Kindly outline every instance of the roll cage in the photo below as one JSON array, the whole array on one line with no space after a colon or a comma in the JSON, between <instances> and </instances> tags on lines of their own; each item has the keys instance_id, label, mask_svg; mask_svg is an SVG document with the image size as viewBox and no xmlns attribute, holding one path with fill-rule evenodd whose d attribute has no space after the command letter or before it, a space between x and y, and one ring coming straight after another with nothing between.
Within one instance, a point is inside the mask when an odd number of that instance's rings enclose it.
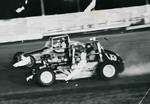
<instances>
[{"instance_id":1,"label":"roll cage","mask_svg":"<svg viewBox=\"0 0 150 104\"><path fill-rule=\"evenodd\" d=\"M46 41L45 47L48 47L53 49L58 42L61 42L59 43L64 42L66 43L66 47L69 47L70 45L70 39L68 35L61 35L63 36L52 37L51 36L47 42ZM60 48L61 48L61 46L57 47Z\"/></svg>"}]
</instances>

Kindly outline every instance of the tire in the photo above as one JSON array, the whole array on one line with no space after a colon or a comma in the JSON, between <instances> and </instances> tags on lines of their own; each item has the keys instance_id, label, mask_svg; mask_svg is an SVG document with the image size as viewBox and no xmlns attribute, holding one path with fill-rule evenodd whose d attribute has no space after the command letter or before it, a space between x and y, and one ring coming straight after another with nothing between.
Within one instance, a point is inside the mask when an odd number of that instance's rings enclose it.
<instances>
[{"instance_id":1,"label":"tire","mask_svg":"<svg viewBox=\"0 0 150 104\"><path fill-rule=\"evenodd\" d=\"M31 61L28 65L25 66L28 68L30 68L34 67L34 66L36 62L35 58L33 56L29 55L26 57L30 57Z\"/></svg>"},{"instance_id":2,"label":"tire","mask_svg":"<svg viewBox=\"0 0 150 104\"><path fill-rule=\"evenodd\" d=\"M46 86L44 87L49 86L53 84L55 80L55 76L54 72L48 69L42 69L38 70L38 71L35 78L38 85L42 86Z\"/></svg>"},{"instance_id":3,"label":"tire","mask_svg":"<svg viewBox=\"0 0 150 104\"><path fill-rule=\"evenodd\" d=\"M21 59L21 54L23 54L23 52L18 52L14 54L12 61L13 64L20 61Z\"/></svg>"},{"instance_id":4,"label":"tire","mask_svg":"<svg viewBox=\"0 0 150 104\"><path fill-rule=\"evenodd\" d=\"M115 78L116 77L118 73L117 66L116 67L115 63L110 62L108 63L102 63L102 64L98 70L98 74L97 72L98 78L100 78L106 80Z\"/></svg>"}]
</instances>

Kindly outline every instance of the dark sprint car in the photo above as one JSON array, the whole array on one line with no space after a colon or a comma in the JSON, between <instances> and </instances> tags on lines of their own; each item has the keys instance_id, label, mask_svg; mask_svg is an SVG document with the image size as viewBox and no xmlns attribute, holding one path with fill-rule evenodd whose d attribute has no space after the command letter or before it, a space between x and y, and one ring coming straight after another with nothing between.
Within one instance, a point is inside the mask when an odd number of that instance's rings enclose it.
<instances>
[{"instance_id":1,"label":"dark sprint car","mask_svg":"<svg viewBox=\"0 0 150 104\"><path fill-rule=\"evenodd\" d=\"M50 85L56 80L64 80L66 81L78 79L91 77L93 76L97 76L97 78L106 79L111 79L115 77L124 70L124 65L123 61L120 56L113 52L109 50L103 49L99 41L98 41L94 38L93 38L87 43L83 43L75 41L70 41L69 36L67 35L61 35L63 36L50 37L50 38L43 49L38 50L31 52L25 53L21 52L17 52L14 56L13 61L14 59L14 63L13 66L16 67L20 67L22 68L23 66L31 70L30 76L26 78L28 82L29 79L34 79L39 85L46 86Z\"/></svg>"}]
</instances>

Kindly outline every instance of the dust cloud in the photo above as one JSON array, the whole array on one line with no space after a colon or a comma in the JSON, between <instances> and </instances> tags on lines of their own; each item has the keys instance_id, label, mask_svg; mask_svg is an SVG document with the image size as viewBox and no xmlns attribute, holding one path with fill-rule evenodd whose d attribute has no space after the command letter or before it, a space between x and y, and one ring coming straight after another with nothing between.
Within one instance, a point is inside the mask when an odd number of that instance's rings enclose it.
<instances>
[{"instance_id":1,"label":"dust cloud","mask_svg":"<svg viewBox=\"0 0 150 104\"><path fill-rule=\"evenodd\" d=\"M125 68L124 72L120 73L119 77L120 75L120 77L129 76L135 76L139 75L150 74L150 63L142 63L140 64L134 65L128 66L130 67Z\"/></svg>"},{"instance_id":2,"label":"dust cloud","mask_svg":"<svg viewBox=\"0 0 150 104\"><path fill-rule=\"evenodd\" d=\"M140 53L140 52L133 50L135 51L131 50L133 51L127 52L125 60L126 64L125 62L125 68L124 73L123 71L120 75L121 77L126 76L135 76L139 75L150 74L150 60L148 56Z\"/></svg>"}]
</instances>

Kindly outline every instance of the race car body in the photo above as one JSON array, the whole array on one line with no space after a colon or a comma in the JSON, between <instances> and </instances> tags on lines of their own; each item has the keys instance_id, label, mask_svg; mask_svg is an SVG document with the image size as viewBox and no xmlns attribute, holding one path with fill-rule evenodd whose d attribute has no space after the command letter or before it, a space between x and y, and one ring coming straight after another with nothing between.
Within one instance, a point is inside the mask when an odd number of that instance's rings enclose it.
<instances>
[{"instance_id":1,"label":"race car body","mask_svg":"<svg viewBox=\"0 0 150 104\"><path fill-rule=\"evenodd\" d=\"M49 48L46 48L39 52L35 51L36 52L24 53L20 54L17 58L15 55L16 60L18 57L18 61L12 65L15 67L25 66L29 66L27 67L32 70L29 77L27 77L27 81L30 79L35 79L38 84L43 86L47 86L52 84L55 80L66 80L64 81L74 80L78 79L91 77L95 76L99 79L111 79L115 77L124 70L124 65L123 61L121 57L115 53L109 50L104 49L100 43L100 42L93 38L87 43L83 43L74 41L70 41L69 37L68 35L64 35L62 36L50 38L51 39L51 43ZM61 44L63 43L59 41L63 39L65 44Z\"/></svg>"},{"instance_id":2,"label":"race car body","mask_svg":"<svg viewBox=\"0 0 150 104\"><path fill-rule=\"evenodd\" d=\"M73 44L75 43L76 44L75 42L70 42L69 36L67 35L62 35L64 36L50 37L49 39L45 44L43 48L29 52L16 52L13 58L13 66L15 67L19 67L23 66L28 67L33 67L36 63L40 63L41 61L41 56L45 54L52 54L56 52L57 53L64 53L65 48L69 48L70 44L70 43Z\"/></svg>"}]
</instances>

